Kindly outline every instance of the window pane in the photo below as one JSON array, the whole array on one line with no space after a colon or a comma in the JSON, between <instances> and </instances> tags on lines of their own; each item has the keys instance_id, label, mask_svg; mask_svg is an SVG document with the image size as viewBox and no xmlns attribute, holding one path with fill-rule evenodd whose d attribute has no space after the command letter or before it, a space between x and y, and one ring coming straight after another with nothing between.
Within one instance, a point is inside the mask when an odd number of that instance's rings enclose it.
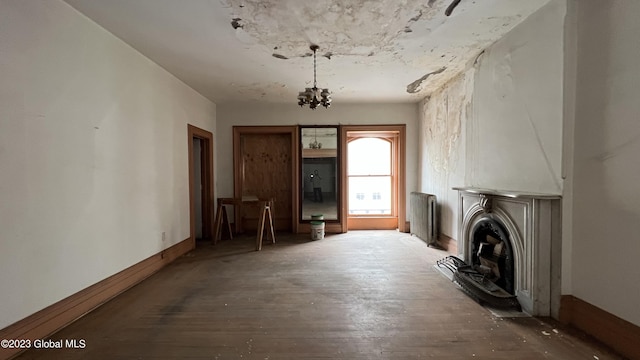
<instances>
[{"instance_id":1,"label":"window pane","mask_svg":"<svg viewBox=\"0 0 640 360\"><path fill-rule=\"evenodd\" d=\"M348 175L391 175L391 142L377 138L362 138L348 142Z\"/></svg>"},{"instance_id":2,"label":"window pane","mask_svg":"<svg viewBox=\"0 0 640 360\"><path fill-rule=\"evenodd\" d=\"M390 215L392 202L391 195L391 176L372 176L370 177L349 177L349 214Z\"/></svg>"}]
</instances>

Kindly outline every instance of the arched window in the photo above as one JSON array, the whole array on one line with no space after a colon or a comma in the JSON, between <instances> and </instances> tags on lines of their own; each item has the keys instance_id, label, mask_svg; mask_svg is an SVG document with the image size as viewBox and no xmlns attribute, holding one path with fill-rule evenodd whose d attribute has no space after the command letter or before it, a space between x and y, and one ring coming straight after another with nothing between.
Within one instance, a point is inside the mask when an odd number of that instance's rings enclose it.
<instances>
[{"instance_id":1,"label":"arched window","mask_svg":"<svg viewBox=\"0 0 640 360\"><path fill-rule=\"evenodd\" d=\"M347 171L349 191L349 215L393 215L393 196L392 142L384 138L372 137L361 137L348 141L348 158Z\"/></svg>"}]
</instances>

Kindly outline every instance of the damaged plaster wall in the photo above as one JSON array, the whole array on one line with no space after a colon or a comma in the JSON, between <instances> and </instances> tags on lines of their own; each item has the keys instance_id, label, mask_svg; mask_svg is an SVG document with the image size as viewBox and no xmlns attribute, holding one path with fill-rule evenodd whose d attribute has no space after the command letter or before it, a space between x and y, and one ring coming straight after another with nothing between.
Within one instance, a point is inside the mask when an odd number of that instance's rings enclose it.
<instances>
[{"instance_id":1,"label":"damaged plaster wall","mask_svg":"<svg viewBox=\"0 0 640 360\"><path fill-rule=\"evenodd\" d=\"M553 0L528 18L497 42L485 50L463 75L450 82L420 104L420 190L438 195L441 213L440 232L455 239L458 237L458 211L457 194L451 187L469 186L496 189L562 194L561 174L563 107L563 30L566 5L564 0Z\"/></svg>"},{"instance_id":2,"label":"damaged plaster wall","mask_svg":"<svg viewBox=\"0 0 640 360\"><path fill-rule=\"evenodd\" d=\"M610 2L588 0L578 2L578 46L574 165L572 275L572 294L581 299L628 321L640 327L640 313L637 308L640 303L638 255L640 251L638 228L640 220L640 128L638 121L640 110L640 74L637 60L640 56L640 48L635 46L640 30L640 2L629 0Z\"/></svg>"},{"instance_id":3,"label":"damaged plaster wall","mask_svg":"<svg viewBox=\"0 0 640 360\"><path fill-rule=\"evenodd\" d=\"M440 233L455 239L458 231L458 193L451 188L465 183L465 125L472 113L472 107L474 72L475 68L471 68L463 74L454 79L444 87L420 103L419 123L420 127L419 149L420 177L420 191L437 195L440 223Z\"/></svg>"}]
</instances>

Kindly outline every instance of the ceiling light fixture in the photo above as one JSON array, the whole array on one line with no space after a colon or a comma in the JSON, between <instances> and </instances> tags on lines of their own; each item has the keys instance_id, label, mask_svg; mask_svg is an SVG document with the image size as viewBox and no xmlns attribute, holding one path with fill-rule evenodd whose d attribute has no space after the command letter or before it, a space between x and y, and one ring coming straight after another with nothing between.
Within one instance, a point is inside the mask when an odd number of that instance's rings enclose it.
<instances>
[{"instance_id":1,"label":"ceiling light fixture","mask_svg":"<svg viewBox=\"0 0 640 360\"><path fill-rule=\"evenodd\" d=\"M298 105L302 107L305 105L309 105L310 108L315 110L319 104L326 108L330 108L331 101L329 89L318 89L316 79L316 52L320 47L317 45L311 45L310 48L313 52L314 64L314 80L312 88L305 88L305 92L299 92L297 99L298 99Z\"/></svg>"},{"instance_id":2,"label":"ceiling light fixture","mask_svg":"<svg viewBox=\"0 0 640 360\"><path fill-rule=\"evenodd\" d=\"M312 149L321 149L322 147L322 143L319 143L317 140L317 129L314 129L314 141L309 143L309 148Z\"/></svg>"}]
</instances>

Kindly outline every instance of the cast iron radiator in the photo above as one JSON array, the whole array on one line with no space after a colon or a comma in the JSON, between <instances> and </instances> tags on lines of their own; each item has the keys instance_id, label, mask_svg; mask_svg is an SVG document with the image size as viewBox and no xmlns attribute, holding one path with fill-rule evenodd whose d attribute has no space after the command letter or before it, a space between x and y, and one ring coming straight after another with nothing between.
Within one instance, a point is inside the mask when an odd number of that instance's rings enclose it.
<instances>
[{"instance_id":1,"label":"cast iron radiator","mask_svg":"<svg viewBox=\"0 0 640 360\"><path fill-rule=\"evenodd\" d=\"M411 192L410 197L410 214L409 218L410 224L410 231L412 235L415 235L431 246L438 246L437 242L436 197L435 195L417 192Z\"/></svg>"}]
</instances>

